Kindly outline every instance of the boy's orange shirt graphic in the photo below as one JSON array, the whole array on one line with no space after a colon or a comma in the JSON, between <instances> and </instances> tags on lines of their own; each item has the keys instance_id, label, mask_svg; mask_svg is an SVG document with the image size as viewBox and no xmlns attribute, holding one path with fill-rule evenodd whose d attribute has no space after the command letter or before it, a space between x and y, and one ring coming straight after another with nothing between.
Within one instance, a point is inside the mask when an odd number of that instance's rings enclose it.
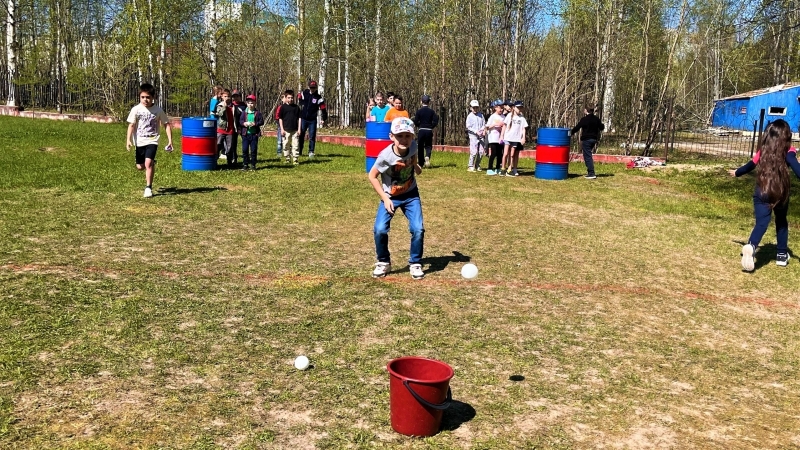
<instances>
[{"instance_id":1,"label":"boy's orange shirt graphic","mask_svg":"<svg viewBox=\"0 0 800 450\"><path fill-rule=\"evenodd\" d=\"M398 196L408 191L412 184L414 179L414 168L417 164L417 154L406 160L401 160L397 162L391 170L392 170L391 176L392 180L391 190L388 194L393 197Z\"/></svg>"}]
</instances>

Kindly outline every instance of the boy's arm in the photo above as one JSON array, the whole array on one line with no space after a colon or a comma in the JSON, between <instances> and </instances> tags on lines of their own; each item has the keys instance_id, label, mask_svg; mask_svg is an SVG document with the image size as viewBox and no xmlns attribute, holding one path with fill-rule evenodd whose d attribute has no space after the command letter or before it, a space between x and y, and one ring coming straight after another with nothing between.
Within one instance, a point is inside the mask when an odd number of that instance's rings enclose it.
<instances>
[{"instance_id":1,"label":"boy's arm","mask_svg":"<svg viewBox=\"0 0 800 450\"><path fill-rule=\"evenodd\" d=\"M126 150L128 150L129 151L131 146L133 146L132 139L131 141L135 126L135 123L130 123L127 130L126 141Z\"/></svg>"},{"instance_id":2,"label":"boy's arm","mask_svg":"<svg viewBox=\"0 0 800 450\"><path fill-rule=\"evenodd\" d=\"M374 189L381 199L383 203L384 207L390 215L394 215L394 205L390 198L388 194L384 192L381 184L380 177L380 173L374 164L368 175L369 180Z\"/></svg>"},{"instance_id":3,"label":"boy's arm","mask_svg":"<svg viewBox=\"0 0 800 450\"><path fill-rule=\"evenodd\" d=\"M797 159L797 150L792 147L787 154L786 159L787 162L796 176L800 179L800 163Z\"/></svg>"},{"instance_id":4,"label":"boy's arm","mask_svg":"<svg viewBox=\"0 0 800 450\"><path fill-rule=\"evenodd\" d=\"M168 142L166 149L170 152L173 146L172 129L172 128L169 122L168 122L163 126L165 126L166 134L167 134Z\"/></svg>"},{"instance_id":5,"label":"boy's arm","mask_svg":"<svg viewBox=\"0 0 800 450\"><path fill-rule=\"evenodd\" d=\"M283 120L281 117L279 120L279 131L281 134L285 134L284 126L283 124Z\"/></svg>"}]
</instances>

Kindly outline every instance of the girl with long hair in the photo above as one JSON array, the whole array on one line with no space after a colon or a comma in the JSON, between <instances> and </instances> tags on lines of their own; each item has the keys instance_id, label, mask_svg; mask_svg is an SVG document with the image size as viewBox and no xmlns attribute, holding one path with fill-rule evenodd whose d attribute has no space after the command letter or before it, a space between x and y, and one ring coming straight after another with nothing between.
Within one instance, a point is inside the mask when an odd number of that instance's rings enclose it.
<instances>
[{"instance_id":1,"label":"girl with long hair","mask_svg":"<svg viewBox=\"0 0 800 450\"><path fill-rule=\"evenodd\" d=\"M800 178L800 164L797 159L797 150L791 146L792 133L789 124L781 118L767 125L758 150L752 160L730 173L738 178L757 168L756 185L753 197L754 206L755 224L747 243L742 248L742 269L749 272L755 269L755 254L759 244L768 227L774 212L777 240L777 248L776 265L785 267L789 262L788 243L788 224L787 217L791 182L789 168Z\"/></svg>"}]
</instances>

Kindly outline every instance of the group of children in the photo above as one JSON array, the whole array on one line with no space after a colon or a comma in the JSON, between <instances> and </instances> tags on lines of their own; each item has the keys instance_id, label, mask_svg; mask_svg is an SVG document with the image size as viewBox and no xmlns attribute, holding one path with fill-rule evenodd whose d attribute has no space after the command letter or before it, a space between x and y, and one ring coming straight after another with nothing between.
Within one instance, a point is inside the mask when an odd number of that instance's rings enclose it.
<instances>
[{"instance_id":1,"label":"group of children","mask_svg":"<svg viewBox=\"0 0 800 450\"><path fill-rule=\"evenodd\" d=\"M383 277L392 270L387 235L396 209L401 209L409 222L411 237L409 268L412 279L423 279L422 260L424 241L423 217L416 177L423 171L419 162L414 120L402 116L392 119L389 137L392 143L380 153L368 175L369 181L381 200L375 219L374 234L377 261L372 273L373 277ZM786 121L778 119L768 125L753 159L730 174L739 177L757 169L755 192L753 196L755 225L741 252L743 271L754 271L758 247L774 213L777 239L776 264L785 267L789 261L787 216L791 183L789 169L800 179L800 163L797 159L797 149L792 146L792 130ZM469 170L478 171L482 153L479 149L485 136L490 146L489 173L493 163L500 159L499 174L517 176L516 166L525 138L526 121L522 102L515 102L509 111L507 102L497 100L491 103L495 113L484 122L477 101L471 101L472 111L467 119L467 128L470 135L470 150ZM169 152L173 149L172 133L168 117L161 108L155 105L155 88L150 84L141 84L139 103L130 110L127 120L126 150L135 147L136 169L146 171L144 197L153 197L152 187L161 125L165 128L168 141L165 150ZM230 164L237 161L233 136L241 135L243 144L243 170L255 169L260 128L263 124L263 116L256 107L256 97L248 94L244 107L236 110L239 95L223 89L213 109L218 121L218 147ZM277 116L283 141L291 145L291 162L297 165L298 131L300 127L299 108L294 102L294 91L286 90ZM283 153L289 163L289 151L285 145Z\"/></svg>"},{"instance_id":2,"label":"group of children","mask_svg":"<svg viewBox=\"0 0 800 450\"><path fill-rule=\"evenodd\" d=\"M480 104L476 99L470 102L470 111L466 120L466 128L469 138L470 153L467 170L471 172L478 172L482 170L480 163L486 152L486 146L488 142L489 161L486 174L492 176L519 176L518 165L520 153L526 142L526 131L528 124L524 114L525 110L523 101L510 102L498 99L492 102L493 113L487 121L480 110Z\"/></svg>"},{"instance_id":3,"label":"group of children","mask_svg":"<svg viewBox=\"0 0 800 450\"><path fill-rule=\"evenodd\" d=\"M241 171L256 170L258 147L258 141L261 134L261 128L264 124L264 117L260 110L256 107L257 97L252 94L248 95L243 104L241 93L236 90L232 92L217 85L214 95L209 103L210 114L217 119L217 152L220 159L226 159L228 165L232 167L238 164L238 139L241 135L242 143L242 162Z\"/></svg>"}]
</instances>

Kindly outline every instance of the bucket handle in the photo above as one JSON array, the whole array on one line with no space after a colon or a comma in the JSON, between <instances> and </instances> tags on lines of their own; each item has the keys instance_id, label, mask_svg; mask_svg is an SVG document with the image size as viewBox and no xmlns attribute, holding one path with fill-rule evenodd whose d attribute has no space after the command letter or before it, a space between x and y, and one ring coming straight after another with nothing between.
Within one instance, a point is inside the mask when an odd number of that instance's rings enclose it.
<instances>
[{"instance_id":1,"label":"bucket handle","mask_svg":"<svg viewBox=\"0 0 800 450\"><path fill-rule=\"evenodd\" d=\"M450 387L448 387L447 397L443 403L439 404L434 404L427 401L414 391L407 380L403 380L403 384L417 401L423 405L430 408L438 410L445 410L451 406L452 397L452 393Z\"/></svg>"}]
</instances>

